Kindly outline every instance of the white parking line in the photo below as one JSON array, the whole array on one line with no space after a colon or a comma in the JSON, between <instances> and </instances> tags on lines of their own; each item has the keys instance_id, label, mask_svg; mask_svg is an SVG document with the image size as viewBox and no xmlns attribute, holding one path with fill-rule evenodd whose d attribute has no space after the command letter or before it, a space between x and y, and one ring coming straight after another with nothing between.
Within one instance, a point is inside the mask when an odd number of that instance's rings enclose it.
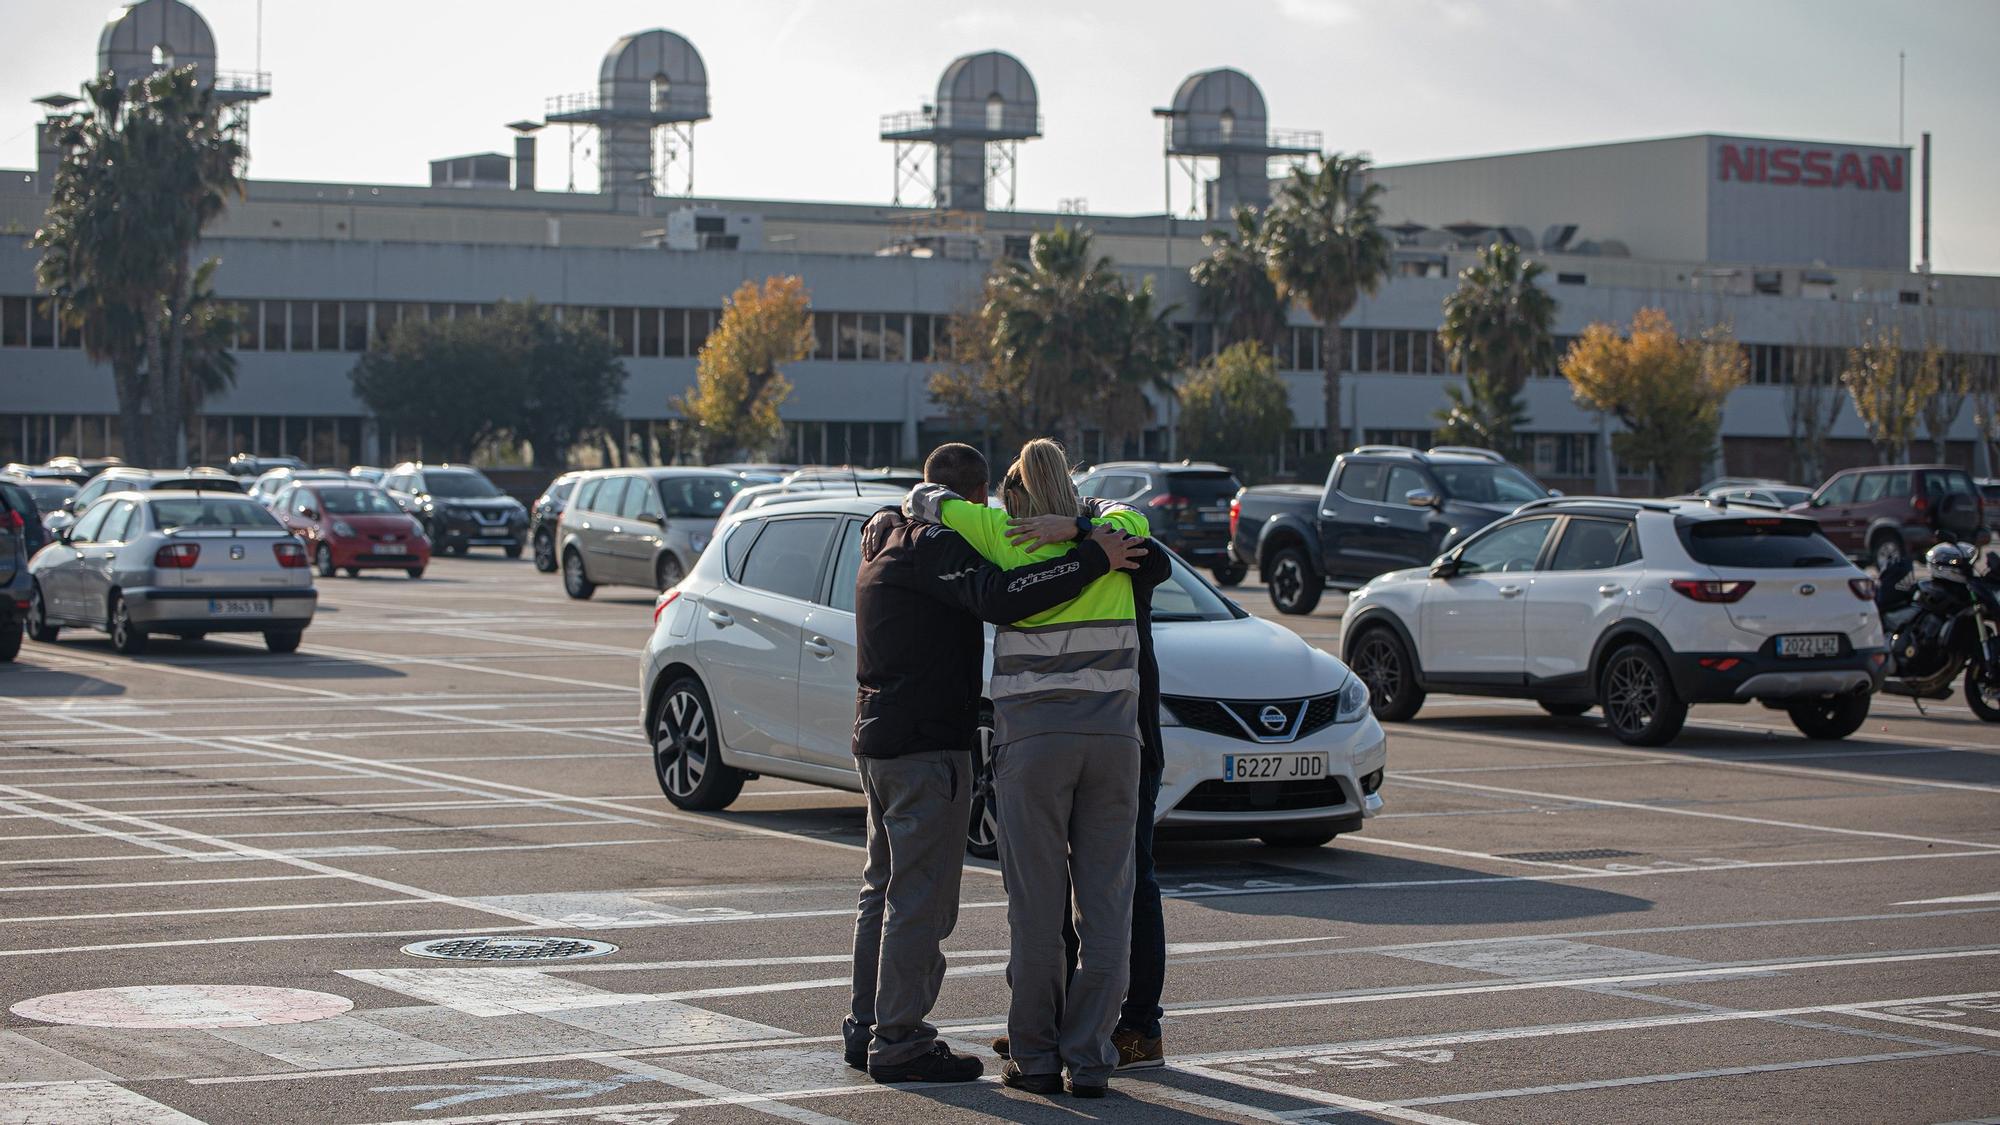
<instances>
[{"instance_id":1,"label":"white parking line","mask_svg":"<svg viewBox=\"0 0 2000 1125\"><path fill-rule=\"evenodd\" d=\"M1943 1047L1924 1050L1805 1060L1684 1072L1656 1074L1507 1089L1469 1092L1403 1100L1393 1103L1399 1107L1427 1106L1611 1089L1738 1076L1921 1059L1979 1052L1977 1047Z\"/></svg>"},{"instance_id":2,"label":"white parking line","mask_svg":"<svg viewBox=\"0 0 2000 1125\"><path fill-rule=\"evenodd\" d=\"M1302 1101L1424 1125L1471 1125L1462 1120L1411 1108L1276 1082L1261 1078L1210 1069L1184 1063L1175 1063L1174 1070L1222 1083L1280 1095Z\"/></svg>"}]
</instances>

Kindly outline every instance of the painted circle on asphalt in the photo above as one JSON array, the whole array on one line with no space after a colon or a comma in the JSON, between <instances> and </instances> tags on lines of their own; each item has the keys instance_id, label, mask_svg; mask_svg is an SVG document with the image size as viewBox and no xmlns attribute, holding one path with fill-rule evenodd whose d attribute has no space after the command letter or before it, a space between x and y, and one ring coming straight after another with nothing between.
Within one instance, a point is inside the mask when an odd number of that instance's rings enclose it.
<instances>
[{"instance_id":1,"label":"painted circle on asphalt","mask_svg":"<svg viewBox=\"0 0 2000 1125\"><path fill-rule=\"evenodd\" d=\"M336 995L298 989L236 985L162 985L88 990L45 995L18 1002L9 1009L16 1016L47 1023L111 1028L216 1029L313 1022L342 1014L352 1009L352 1000Z\"/></svg>"}]
</instances>

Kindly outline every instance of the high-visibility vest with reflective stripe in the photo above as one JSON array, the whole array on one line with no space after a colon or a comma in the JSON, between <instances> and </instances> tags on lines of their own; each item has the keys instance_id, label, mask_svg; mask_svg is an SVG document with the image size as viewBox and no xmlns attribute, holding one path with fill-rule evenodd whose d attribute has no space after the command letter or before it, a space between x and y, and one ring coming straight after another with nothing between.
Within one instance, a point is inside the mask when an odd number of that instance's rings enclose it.
<instances>
[{"instance_id":1,"label":"high-visibility vest with reflective stripe","mask_svg":"<svg viewBox=\"0 0 2000 1125\"><path fill-rule=\"evenodd\" d=\"M1128 573L1113 571L1092 582L1078 597L1043 613L997 629L989 693L995 708L996 742L1004 743L1044 734L1103 734L1137 738L1139 676L1134 594ZM991 562L1008 569L1060 556L1075 549L1071 544L1048 545L1031 552L1008 543L1006 512L950 498L937 506L937 516ZM1144 515L1122 508L1099 520L1141 537L1150 531Z\"/></svg>"}]
</instances>

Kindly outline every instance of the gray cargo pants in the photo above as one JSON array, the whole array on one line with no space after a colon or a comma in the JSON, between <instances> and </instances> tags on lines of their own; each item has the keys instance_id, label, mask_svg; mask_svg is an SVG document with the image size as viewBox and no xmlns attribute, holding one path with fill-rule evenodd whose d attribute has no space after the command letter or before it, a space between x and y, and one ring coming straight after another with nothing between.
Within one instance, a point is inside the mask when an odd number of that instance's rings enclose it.
<instances>
[{"instance_id":1,"label":"gray cargo pants","mask_svg":"<svg viewBox=\"0 0 2000 1125\"><path fill-rule=\"evenodd\" d=\"M1134 871L1133 854L1140 749L1138 739L1113 736L1039 735L996 747L994 777L1000 853L1009 904L1011 1001L1008 1016L1009 1055L1025 1074L1053 1074L1067 1067L1072 1081L1093 1085L1105 1083L1119 1059L1110 1039L1127 989ZM1080 950L1076 972L1069 973L1063 933L1073 893Z\"/></svg>"},{"instance_id":2,"label":"gray cargo pants","mask_svg":"<svg viewBox=\"0 0 2000 1125\"><path fill-rule=\"evenodd\" d=\"M856 758L867 806L867 860L855 927L851 1016L858 1026L873 1026L869 1065L895 1065L928 1052L936 1039L936 1028L926 1021L937 999L946 968L940 945L956 927L972 785L969 753L961 751L931 751L894 758Z\"/></svg>"}]
</instances>

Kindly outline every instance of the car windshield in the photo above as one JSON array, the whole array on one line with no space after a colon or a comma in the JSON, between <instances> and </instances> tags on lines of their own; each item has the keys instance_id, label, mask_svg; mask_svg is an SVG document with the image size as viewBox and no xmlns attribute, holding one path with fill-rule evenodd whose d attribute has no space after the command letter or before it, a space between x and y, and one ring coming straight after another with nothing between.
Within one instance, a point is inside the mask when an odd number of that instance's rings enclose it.
<instances>
[{"instance_id":1,"label":"car windshield","mask_svg":"<svg viewBox=\"0 0 2000 1125\"><path fill-rule=\"evenodd\" d=\"M1831 567L1843 565L1842 553L1822 536L1815 521L1792 518L1703 521L1681 527L1681 535L1691 557L1698 563L1719 568L1784 569Z\"/></svg>"},{"instance_id":2,"label":"car windshield","mask_svg":"<svg viewBox=\"0 0 2000 1125\"><path fill-rule=\"evenodd\" d=\"M240 482L231 477L177 477L159 478L153 482L152 487L158 490L211 490L238 493L245 491Z\"/></svg>"},{"instance_id":3,"label":"car windshield","mask_svg":"<svg viewBox=\"0 0 2000 1125\"><path fill-rule=\"evenodd\" d=\"M319 490L319 495L326 513L338 515L399 515L401 511L382 491L370 488L328 488Z\"/></svg>"},{"instance_id":4,"label":"car windshield","mask_svg":"<svg viewBox=\"0 0 2000 1125\"><path fill-rule=\"evenodd\" d=\"M39 509L46 512L60 507L62 503L78 491L77 486L66 482L54 481L33 481L19 485L32 498Z\"/></svg>"},{"instance_id":5,"label":"car windshield","mask_svg":"<svg viewBox=\"0 0 2000 1125\"><path fill-rule=\"evenodd\" d=\"M1168 475L1167 484L1172 495L1184 497L1197 507L1224 506L1240 489L1240 484L1232 475L1224 472L1176 472Z\"/></svg>"},{"instance_id":6,"label":"car windshield","mask_svg":"<svg viewBox=\"0 0 2000 1125\"><path fill-rule=\"evenodd\" d=\"M254 501L244 498L174 498L156 500L151 505L157 526L165 531L189 528L276 529L279 525L273 516Z\"/></svg>"},{"instance_id":7,"label":"car windshield","mask_svg":"<svg viewBox=\"0 0 2000 1125\"><path fill-rule=\"evenodd\" d=\"M668 477L658 482L667 517L674 519L716 519L722 514L735 495L745 487L745 482L733 476L704 475L696 476Z\"/></svg>"},{"instance_id":8,"label":"car windshield","mask_svg":"<svg viewBox=\"0 0 2000 1125\"><path fill-rule=\"evenodd\" d=\"M1433 462L1430 467L1449 498L1472 503L1499 504L1518 504L1544 498L1547 491L1519 470L1509 465L1486 463L1455 463Z\"/></svg>"},{"instance_id":9,"label":"car windshield","mask_svg":"<svg viewBox=\"0 0 2000 1125\"><path fill-rule=\"evenodd\" d=\"M1153 622L1229 621L1239 616L1223 598L1176 557L1169 577L1154 589L1151 599Z\"/></svg>"},{"instance_id":10,"label":"car windshield","mask_svg":"<svg viewBox=\"0 0 2000 1125\"><path fill-rule=\"evenodd\" d=\"M432 471L425 473L425 482L429 493L433 496L447 498L490 498L500 496L500 491L483 475L467 472L442 472Z\"/></svg>"}]
</instances>

